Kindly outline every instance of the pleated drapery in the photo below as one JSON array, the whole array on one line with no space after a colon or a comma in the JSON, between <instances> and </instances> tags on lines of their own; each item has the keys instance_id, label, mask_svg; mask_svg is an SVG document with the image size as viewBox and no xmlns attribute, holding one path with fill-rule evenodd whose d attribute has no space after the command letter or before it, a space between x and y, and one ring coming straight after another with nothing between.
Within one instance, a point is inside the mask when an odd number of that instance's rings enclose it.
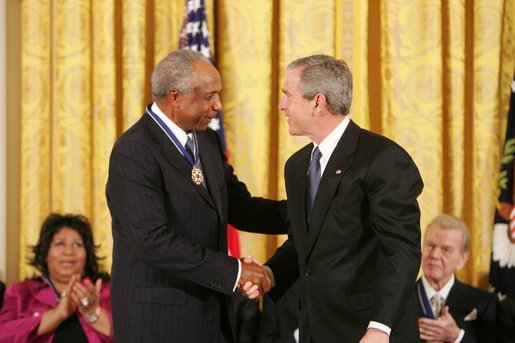
<instances>
[{"instance_id":1,"label":"pleated drapery","mask_svg":"<svg viewBox=\"0 0 515 343\"><path fill-rule=\"evenodd\" d=\"M305 137L289 137L283 115L277 109L285 66L293 59L316 53L328 54L347 60L354 77L354 97L351 116L358 124L395 140L411 154L420 169L426 186L420 200L423 229L436 214L444 212L464 218L472 232L471 260L460 274L462 281L484 286L490 262L492 228L501 148L504 137L509 92L515 64L515 0L387 0L275 0L206 0L211 41L223 82L222 101L227 143L231 161L238 175L255 195L281 198L285 196L283 174L284 163L291 154L309 141ZM109 156L114 140L141 116L151 97L149 76L155 63L177 46L184 12L184 0L23 0L22 6L22 97L20 239L20 279L32 275L32 270L26 266L27 246L35 243L41 223L50 211L82 213L90 218L106 270L110 269L112 245L110 217L104 194ZM241 232L242 253L255 255L262 263L276 245L275 238Z\"/></svg>"}]
</instances>

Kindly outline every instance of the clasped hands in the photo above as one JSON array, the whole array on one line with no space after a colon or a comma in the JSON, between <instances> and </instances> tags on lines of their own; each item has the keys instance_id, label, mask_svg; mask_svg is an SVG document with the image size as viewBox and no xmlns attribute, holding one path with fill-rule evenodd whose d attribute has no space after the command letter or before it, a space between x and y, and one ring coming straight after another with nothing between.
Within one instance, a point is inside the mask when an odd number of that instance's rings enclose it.
<instances>
[{"instance_id":1,"label":"clasped hands","mask_svg":"<svg viewBox=\"0 0 515 343\"><path fill-rule=\"evenodd\" d=\"M68 284L67 288L61 294L61 298L57 307L57 308L61 313L62 317L67 318L77 309L82 314L87 314L93 312L99 306L100 296L100 292L102 285L102 280L99 278L95 284L89 279L87 278L81 282L80 275L73 275Z\"/></svg>"},{"instance_id":2,"label":"clasped hands","mask_svg":"<svg viewBox=\"0 0 515 343\"><path fill-rule=\"evenodd\" d=\"M256 300L262 295L266 293L270 290L272 282L268 273L258 262L251 257L249 256L240 259L241 263L241 271L240 278L238 282L238 289L247 299Z\"/></svg>"}]
</instances>

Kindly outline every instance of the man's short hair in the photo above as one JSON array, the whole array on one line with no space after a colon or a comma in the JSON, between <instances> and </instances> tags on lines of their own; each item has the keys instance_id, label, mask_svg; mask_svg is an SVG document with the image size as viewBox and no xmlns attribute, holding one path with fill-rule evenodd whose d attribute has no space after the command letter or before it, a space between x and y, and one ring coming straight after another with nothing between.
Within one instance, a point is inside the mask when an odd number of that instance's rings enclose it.
<instances>
[{"instance_id":1,"label":"man's short hair","mask_svg":"<svg viewBox=\"0 0 515 343\"><path fill-rule=\"evenodd\" d=\"M329 110L332 114L341 114L345 115L349 114L352 101L352 87L353 89L352 75L345 61L336 59L330 56L319 54L297 59L292 62L288 65L287 69L292 69L301 68L302 70L298 87L304 98L308 100L312 100L316 94L323 94L326 98L328 104Z\"/></svg>"},{"instance_id":2,"label":"man's short hair","mask_svg":"<svg viewBox=\"0 0 515 343\"><path fill-rule=\"evenodd\" d=\"M441 214L433 219L428 225L426 229L426 234L429 227L439 227L445 230L459 230L462 234L462 252L468 252L470 243L470 235L469 230L466 224L460 219L454 216L446 214Z\"/></svg>"},{"instance_id":3,"label":"man's short hair","mask_svg":"<svg viewBox=\"0 0 515 343\"><path fill-rule=\"evenodd\" d=\"M173 51L163 58L156 66L152 74L151 79L152 93L154 100L165 99L170 90L174 89L184 94L190 93L196 85L198 74L194 66L195 63L211 63L210 60L199 52L187 49L178 49Z\"/></svg>"}]
</instances>

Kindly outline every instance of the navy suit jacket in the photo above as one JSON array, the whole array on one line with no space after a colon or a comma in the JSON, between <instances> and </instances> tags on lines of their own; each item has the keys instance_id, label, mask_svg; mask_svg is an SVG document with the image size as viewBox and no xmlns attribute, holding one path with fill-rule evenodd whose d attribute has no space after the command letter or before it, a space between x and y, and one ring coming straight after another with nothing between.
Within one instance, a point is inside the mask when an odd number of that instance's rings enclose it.
<instances>
[{"instance_id":1,"label":"navy suit jacket","mask_svg":"<svg viewBox=\"0 0 515 343\"><path fill-rule=\"evenodd\" d=\"M424 187L418 169L406 151L389 139L362 129L351 121L337 145L329 160L321 180L308 223L306 219L305 201L307 174L313 144L309 144L294 154L287 162L285 169L285 177L288 200L288 215L291 222L291 230L288 239L267 263L274 273L276 284L271 293L272 297L279 297L300 275L300 342L358 342L365 332L370 321L377 321L392 328L390 342L414 342L419 337L416 319L416 306L413 287L420 266L420 214L417 198Z\"/></svg>"},{"instance_id":2,"label":"navy suit jacket","mask_svg":"<svg viewBox=\"0 0 515 343\"><path fill-rule=\"evenodd\" d=\"M228 222L244 230L272 233L285 231L280 202L251 197L244 184L238 181L226 159L216 132L210 129L197 133L199 152L208 189L191 181L191 166L149 114L144 114L141 119L118 139L111 154L106 195L111 214L114 245L111 286L114 336L116 342L217 342L222 330L227 340L234 340L234 326L229 325L229 303L238 274L238 260L227 255L227 240L226 229Z\"/></svg>"},{"instance_id":3,"label":"navy suit jacket","mask_svg":"<svg viewBox=\"0 0 515 343\"><path fill-rule=\"evenodd\" d=\"M449 307L449 312L452 316L460 328L465 330L465 334L461 343L483 343L496 342L496 315L498 302L496 295L477 288L466 285L456 279L447 299L445 305ZM418 309L419 317L424 317L424 312L419 297L417 297ZM477 314L470 316L474 309ZM422 281L418 280L417 286Z\"/></svg>"}]
</instances>

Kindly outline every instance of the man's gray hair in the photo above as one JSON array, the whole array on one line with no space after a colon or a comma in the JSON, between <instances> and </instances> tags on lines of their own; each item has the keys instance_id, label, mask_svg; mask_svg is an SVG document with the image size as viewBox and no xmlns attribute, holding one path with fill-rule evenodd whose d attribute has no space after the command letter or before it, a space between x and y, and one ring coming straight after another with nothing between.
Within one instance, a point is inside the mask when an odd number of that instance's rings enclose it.
<instances>
[{"instance_id":1,"label":"man's gray hair","mask_svg":"<svg viewBox=\"0 0 515 343\"><path fill-rule=\"evenodd\" d=\"M350 108L352 101L352 87L353 89L352 75L345 61L336 59L327 55L319 54L297 59L292 62L288 65L287 69L291 69L302 68L300 80L298 87L304 98L308 100L312 100L316 94L323 94L326 98L328 104L329 110L332 114L341 114L345 115L349 114Z\"/></svg>"},{"instance_id":2,"label":"man's gray hair","mask_svg":"<svg viewBox=\"0 0 515 343\"><path fill-rule=\"evenodd\" d=\"M194 67L194 63L211 63L210 60L200 53L187 49L178 49L170 53L159 62L152 73L151 79L152 93L154 100L159 100L165 98L170 90L174 89L184 94L189 94L196 85L198 74Z\"/></svg>"},{"instance_id":3,"label":"man's gray hair","mask_svg":"<svg viewBox=\"0 0 515 343\"><path fill-rule=\"evenodd\" d=\"M466 224L460 219L451 215L446 214L442 214L434 218L428 225L426 231L431 227L439 227L445 230L459 230L462 234L462 252L468 252L470 243L470 235L469 230Z\"/></svg>"}]
</instances>

